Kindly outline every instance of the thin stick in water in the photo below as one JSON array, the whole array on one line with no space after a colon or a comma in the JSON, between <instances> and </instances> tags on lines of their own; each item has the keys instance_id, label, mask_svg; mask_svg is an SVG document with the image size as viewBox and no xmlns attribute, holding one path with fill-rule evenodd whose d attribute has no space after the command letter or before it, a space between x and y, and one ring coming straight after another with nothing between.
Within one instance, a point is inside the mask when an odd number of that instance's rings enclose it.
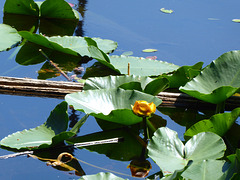
<instances>
[{"instance_id":1,"label":"thin stick in water","mask_svg":"<svg viewBox=\"0 0 240 180\"><path fill-rule=\"evenodd\" d=\"M41 50L43 49L39 49L39 50L43 56L47 59L48 62L60 72L68 81L72 81L61 69L56 65L58 64L56 64L51 60L50 60L46 54Z\"/></svg>"}]
</instances>

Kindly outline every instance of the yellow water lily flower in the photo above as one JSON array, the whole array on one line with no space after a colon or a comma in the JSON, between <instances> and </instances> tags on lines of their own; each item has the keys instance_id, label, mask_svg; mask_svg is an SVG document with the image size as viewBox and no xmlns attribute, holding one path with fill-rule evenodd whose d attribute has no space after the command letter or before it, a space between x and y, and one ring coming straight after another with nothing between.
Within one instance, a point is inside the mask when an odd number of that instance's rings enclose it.
<instances>
[{"instance_id":1,"label":"yellow water lily flower","mask_svg":"<svg viewBox=\"0 0 240 180\"><path fill-rule=\"evenodd\" d=\"M135 114L139 116L149 116L154 113L155 113L156 109L156 105L153 102L149 103L148 102L143 100L138 100L140 101L136 101L134 105L133 107L132 105L132 109Z\"/></svg>"}]
</instances>

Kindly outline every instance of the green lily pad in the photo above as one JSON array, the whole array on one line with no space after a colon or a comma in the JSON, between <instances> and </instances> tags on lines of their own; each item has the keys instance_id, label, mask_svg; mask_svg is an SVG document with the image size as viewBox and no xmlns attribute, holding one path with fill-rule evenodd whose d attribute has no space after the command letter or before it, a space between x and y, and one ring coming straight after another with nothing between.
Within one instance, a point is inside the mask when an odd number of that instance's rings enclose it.
<instances>
[{"instance_id":1,"label":"green lily pad","mask_svg":"<svg viewBox=\"0 0 240 180\"><path fill-rule=\"evenodd\" d=\"M64 19L79 19L79 17L78 13L74 13L74 11L70 5L64 0L46 0L41 4L40 9L40 14L42 18L47 18Z\"/></svg>"},{"instance_id":2,"label":"green lily pad","mask_svg":"<svg viewBox=\"0 0 240 180\"><path fill-rule=\"evenodd\" d=\"M208 180L219 179L222 175L223 177L223 172L222 170L225 163L225 161L221 160L215 160L209 159L211 160L205 160L195 163L194 163L186 170L180 175L186 179L203 180Z\"/></svg>"},{"instance_id":3,"label":"green lily pad","mask_svg":"<svg viewBox=\"0 0 240 180\"><path fill-rule=\"evenodd\" d=\"M210 132L206 132L200 133L194 136L184 145L181 140L177 137L177 133L169 128L163 127L157 130L151 140L147 148L149 152L148 153L149 157L153 159L162 170L164 174L172 174L176 170L180 170L184 168L188 164L190 160L194 162L193 163L208 159L217 159L222 157L226 148L224 142L221 137L215 134Z\"/></svg>"},{"instance_id":4,"label":"green lily pad","mask_svg":"<svg viewBox=\"0 0 240 180\"><path fill-rule=\"evenodd\" d=\"M198 122L192 126L186 131L184 135L187 137L191 137L201 132L212 132L217 134L220 136L222 136L228 131L239 116L240 114L240 108L237 108L232 111L233 112L227 113L217 114L213 116L209 119L203 120Z\"/></svg>"},{"instance_id":5,"label":"green lily pad","mask_svg":"<svg viewBox=\"0 0 240 180\"><path fill-rule=\"evenodd\" d=\"M163 61L146 59L144 58L128 56L119 56L113 55L115 56L110 56L110 63L123 74L128 74L128 63L130 63L130 74L138 75L143 76L156 76L160 75L164 73L168 73L178 69L180 67L179 66L169 63Z\"/></svg>"},{"instance_id":6,"label":"green lily pad","mask_svg":"<svg viewBox=\"0 0 240 180\"><path fill-rule=\"evenodd\" d=\"M142 50L142 52L156 52L158 50L156 49L146 49Z\"/></svg>"},{"instance_id":7,"label":"green lily pad","mask_svg":"<svg viewBox=\"0 0 240 180\"><path fill-rule=\"evenodd\" d=\"M4 13L20 14L24 15L39 16L39 9L37 4L32 0L27 0L29 1L23 0L6 0L4 6Z\"/></svg>"},{"instance_id":8,"label":"green lily pad","mask_svg":"<svg viewBox=\"0 0 240 180\"><path fill-rule=\"evenodd\" d=\"M85 83L84 86L84 90L104 89L110 89L117 88L122 85L131 82L137 82L141 84L141 89L144 89L147 85L149 83L155 79L150 78L146 76L141 76L129 75L131 76L126 75L124 76L110 76L102 77L88 78Z\"/></svg>"},{"instance_id":9,"label":"green lily pad","mask_svg":"<svg viewBox=\"0 0 240 180\"><path fill-rule=\"evenodd\" d=\"M203 63L204 62L199 62L192 66L183 66L178 69L175 71L169 74L163 74L162 77L164 77L168 79L170 83L170 88L179 88L180 86L184 86L184 85L195 77L200 73Z\"/></svg>"},{"instance_id":10,"label":"green lily pad","mask_svg":"<svg viewBox=\"0 0 240 180\"><path fill-rule=\"evenodd\" d=\"M45 123L35 128L27 130L20 131L12 134L2 139L0 142L1 145L7 147L17 149L33 149L46 148L50 146L55 145L73 136L76 133L70 132L64 132L67 130L68 124L67 104L66 102L62 102L53 110Z\"/></svg>"},{"instance_id":11,"label":"green lily pad","mask_svg":"<svg viewBox=\"0 0 240 180\"><path fill-rule=\"evenodd\" d=\"M240 23L240 19L234 19L231 21L238 23Z\"/></svg>"},{"instance_id":12,"label":"green lily pad","mask_svg":"<svg viewBox=\"0 0 240 180\"><path fill-rule=\"evenodd\" d=\"M170 9L170 10L163 8L161 8L160 11L164 13L169 14L173 13L173 10Z\"/></svg>"},{"instance_id":13,"label":"green lily pad","mask_svg":"<svg viewBox=\"0 0 240 180\"><path fill-rule=\"evenodd\" d=\"M64 37L57 36L47 37L25 31L20 31L19 34L25 39L31 42L50 49L62 52L68 54L78 56L79 53L82 56L91 56L87 48L89 48L88 47L87 43L83 37L71 36L62 36ZM116 43L110 40L103 40L99 38L92 38L97 42L99 47L101 48L101 46L106 53L111 52L117 47Z\"/></svg>"},{"instance_id":14,"label":"green lily pad","mask_svg":"<svg viewBox=\"0 0 240 180\"><path fill-rule=\"evenodd\" d=\"M231 51L224 54L214 61L203 70L199 75L194 78L184 86L179 88L181 91L201 100L212 103L218 104L224 101L231 96L236 92L237 92L240 87L240 80L239 76L240 70L240 51Z\"/></svg>"},{"instance_id":15,"label":"green lily pad","mask_svg":"<svg viewBox=\"0 0 240 180\"><path fill-rule=\"evenodd\" d=\"M73 105L74 109L85 112L87 114L89 114L97 118L108 121L126 125L130 125L138 123L142 121L142 118L135 115L132 111L131 105L134 105L135 101L140 100L144 100L148 102L153 102L157 107L163 101L154 96L137 91L133 90L125 90L118 88L116 89L111 89L89 90L70 94L66 95L65 99L69 105Z\"/></svg>"},{"instance_id":16,"label":"green lily pad","mask_svg":"<svg viewBox=\"0 0 240 180\"><path fill-rule=\"evenodd\" d=\"M0 24L0 40L1 38L0 47L0 51L3 51L11 48L19 43L20 43L21 39L21 37L18 33L17 30L8 25L4 24Z\"/></svg>"}]
</instances>

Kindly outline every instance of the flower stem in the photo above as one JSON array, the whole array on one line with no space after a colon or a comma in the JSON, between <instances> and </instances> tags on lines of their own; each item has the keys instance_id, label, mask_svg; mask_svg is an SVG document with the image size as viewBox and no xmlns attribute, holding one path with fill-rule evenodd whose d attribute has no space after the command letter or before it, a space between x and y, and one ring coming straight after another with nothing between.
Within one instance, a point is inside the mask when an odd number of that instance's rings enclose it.
<instances>
[{"instance_id":1,"label":"flower stem","mask_svg":"<svg viewBox=\"0 0 240 180\"><path fill-rule=\"evenodd\" d=\"M147 144L149 137L147 123L147 117L145 116L143 117L143 121L144 135L144 140L146 143Z\"/></svg>"}]
</instances>

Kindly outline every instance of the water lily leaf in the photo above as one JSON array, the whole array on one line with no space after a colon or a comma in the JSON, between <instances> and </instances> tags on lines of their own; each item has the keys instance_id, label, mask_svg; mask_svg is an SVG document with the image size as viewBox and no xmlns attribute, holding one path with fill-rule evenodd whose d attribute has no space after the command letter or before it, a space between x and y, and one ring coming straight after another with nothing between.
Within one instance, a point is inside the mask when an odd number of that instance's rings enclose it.
<instances>
[{"instance_id":1,"label":"water lily leaf","mask_svg":"<svg viewBox=\"0 0 240 180\"><path fill-rule=\"evenodd\" d=\"M17 149L29 149L46 148L52 145L62 142L75 134L76 133L69 132L65 132L68 126L67 102L63 102L56 106L56 107L51 113L46 122L40 126L37 127L32 129L20 131L12 134L2 139L0 142L1 145L7 147Z\"/></svg>"},{"instance_id":2,"label":"water lily leaf","mask_svg":"<svg viewBox=\"0 0 240 180\"><path fill-rule=\"evenodd\" d=\"M181 91L201 100L212 103L218 104L224 101L231 96L236 92L237 92L240 86L240 80L239 76L240 70L240 51L231 51L222 55L205 68L199 75L194 78L184 86L179 88Z\"/></svg>"},{"instance_id":3,"label":"water lily leaf","mask_svg":"<svg viewBox=\"0 0 240 180\"><path fill-rule=\"evenodd\" d=\"M201 70L203 63L204 62L199 62L192 66L183 66L178 69L172 73L168 74L163 74L162 76L168 79L170 83L170 87L168 88L179 88L180 86L184 86L187 82L191 80L199 74Z\"/></svg>"},{"instance_id":4,"label":"water lily leaf","mask_svg":"<svg viewBox=\"0 0 240 180\"><path fill-rule=\"evenodd\" d=\"M207 159L216 159L221 158L224 154L226 147L223 140L219 136L215 134L210 132L206 132L200 133L194 136L184 145L181 140L177 136L176 132L165 127L162 127L157 130L151 140L148 146L148 154L157 164L162 170L164 174L172 174L176 170L180 170L184 168L188 163L191 159L194 162L198 162Z\"/></svg>"},{"instance_id":5,"label":"water lily leaf","mask_svg":"<svg viewBox=\"0 0 240 180\"><path fill-rule=\"evenodd\" d=\"M160 11L164 13L169 14L173 13L173 10L169 9L171 10L164 9L166 8L161 8Z\"/></svg>"},{"instance_id":6,"label":"water lily leaf","mask_svg":"<svg viewBox=\"0 0 240 180\"><path fill-rule=\"evenodd\" d=\"M122 178L118 177L111 173L106 173L100 172L100 173L93 175L87 175L83 176L78 180L125 180Z\"/></svg>"},{"instance_id":7,"label":"water lily leaf","mask_svg":"<svg viewBox=\"0 0 240 180\"><path fill-rule=\"evenodd\" d=\"M142 118L135 115L132 111L131 105L134 105L135 101L140 100L144 100L148 102L152 102L158 106L163 101L154 96L137 91L133 90L125 90L117 88L118 89L110 89L90 90L69 94L65 98L69 105L73 105L74 109L79 110L98 118L101 119L121 124L128 125L135 124L141 122Z\"/></svg>"},{"instance_id":8,"label":"water lily leaf","mask_svg":"<svg viewBox=\"0 0 240 180\"><path fill-rule=\"evenodd\" d=\"M133 82L139 82L141 85L141 89L144 89L148 83L149 83L155 79L150 78L146 76L125 75L123 76L110 76L102 77L88 78L85 83L84 86L84 90L104 89L110 89L117 88L122 85L126 83Z\"/></svg>"},{"instance_id":9,"label":"water lily leaf","mask_svg":"<svg viewBox=\"0 0 240 180\"><path fill-rule=\"evenodd\" d=\"M213 116L209 119L203 120L198 122L192 126L186 131L184 135L187 137L191 137L201 132L212 132L217 134L220 136L222 136L228 131L239 116L240 114L240 108L237 108L232 111L233 112L227 113L217 114Z\"/></svg>"},{"instance_id":10,"label":"water lily leaf","mask_svg":"<svg viewBox=\"0 0 240 180\"><path fill-rule=\"evenodd\" d=\"M162 61L156 60L152 60L143 58L128 56L117 56L113 55L115 56L110 56L110 63L123 74L128 74L128 63L130 63L130 74L138 75L143 76L156 76L160 75L164 73L168 73L178 69L180 67L179 66L169 63Z\"/></svg>"},{"instance_id":11,"label":"water lily leaf","mask_svg":"<svg viewBox=\"0 0 240 180\"><path fill-rule=\"evenodd\" d=\"M142 50L142 52L156 52L158 50L156 49L146 49Z\"/></svg>"},{"instance_id":12,"label":"water lily leaf","mask_svg":"<svg viewBox=\"0 0 240 180\"><path fill-rule=\"evenodd\" d=\"M223 175L223 171L222 170L225 163L225 161L221 160L215 160L209 159L211 160L205 160L195 163L194 163L180 175L186 179L203 180L207 180L218 179Z\"/></svg>"},{"instance_id":13,"label":"water lily leaf","mask_svg":"<svg viewBox=\"0 0 240 180\"><path fill-rule=\"evenodd\" d=\"M4 13L20 14L24 15L39 16L39 9L37 4L32 0L25 1L23 0L6 0L4 6Z\"/></svg>"},{"instance_id":14,"label":"water lily leaf","mask_svg":"<svg viewBox=\"0 0 240 180\"><path fill-rule=\"evenodd\" d=\"M238 23L240 23L240 19L234 19L231 21Z\"/></svg>"},{"instance_id":15,"label":"water lily leaf","mask_svg":"<svg viewBox=\"0 0 240 180\"><path fill-rule=\"evenodd\" d=\"M9 49L14 46L18 44L21 40L21 36L18 34L17 30L8 25L4 24L0 24L0 40L1 38L0 47L0 51L3 51Z\"/></svg>"},{"instance_id":16,"label":"water lily leaf","mask_svg":"<svg viewBox=\"0 0 240 180\"><path fill-rule=\"evenodd\" d=\"M90 56L90 54L87 48L89 48L88 47L87 43L83 37L71 36L64 36L62 37L58 36L46 37L41 35L35 34L25 31L20 31L19 33L22 37L31 42L47 48L53 50L55 50L63 53L72 55L77 56L80 54L82 56ZM110 40L105 40L98 38L93 38L98 44L99 47L104 49L103 50L107 53L113 51L117 46L118 45L114 42Z\"/></svg>"},{"instance_id":17,"label":"water lily leaf","mask_svg":"<svg viewBox=\"0 0 240 180\"><path fill-rule=\"evenodd\" d=\"M40 13L42 18L46 18L67 19L79 19L79 17L78 12L76 15L74 12L71 6L64 0L46 0L41 4L40 9Z\"/></svg>"}]
</instances>

